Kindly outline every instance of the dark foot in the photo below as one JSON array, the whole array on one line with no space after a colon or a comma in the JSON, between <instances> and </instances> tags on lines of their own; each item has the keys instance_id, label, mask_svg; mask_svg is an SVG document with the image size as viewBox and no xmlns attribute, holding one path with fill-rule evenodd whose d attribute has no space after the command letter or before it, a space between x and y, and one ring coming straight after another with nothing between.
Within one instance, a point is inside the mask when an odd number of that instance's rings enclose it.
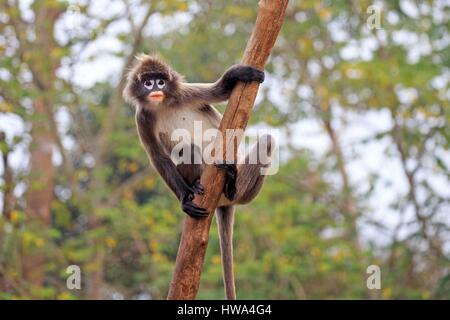
<instances>
[{"instance_id":1,"label":"dark foot","mask_svg":"<svg viewBox=\"0 0 450 320\"><path fill-rule=\"evenodd\" d=\"M209 216L208 215L208 211L206 209L199 207L192 202L194 195L192 194L186 194L188 195L184 196L181 202L181 206L183 211L191 217L196 219Z\"/></svg>"},{"instance_id":2,"label":"dark foot","mask_svg":"<svg viewBox=\"0 0 450 320\"><path fill-rule=\"evenodd\" d=\"M200 180L201 179L197 179L191 187L191 191L196 194L203 195L204 193L204 187L201 185Z\"/></svg>"},{"instance_id":3,"label":"dark foot","mask_svg":"<svg viewBox=\"0 0 450 320\"><path fill-rule=\"evenodd\" d=\"M234 200L236 195L236 185L237 171L236 164L230 164L221 162L219 163L215 163L215 166L219 169L224 171L226 175L225 183L223 191L226 197L230 200Z\"/></svg>"}]
</instances>

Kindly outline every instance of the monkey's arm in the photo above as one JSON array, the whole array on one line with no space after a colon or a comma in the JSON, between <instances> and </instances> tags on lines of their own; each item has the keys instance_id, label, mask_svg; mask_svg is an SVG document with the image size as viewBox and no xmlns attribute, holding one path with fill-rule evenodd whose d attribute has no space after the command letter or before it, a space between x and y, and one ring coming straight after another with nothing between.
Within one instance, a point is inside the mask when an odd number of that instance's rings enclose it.
<instances>
[{"instance_id":1,"label":"monkey's arm","mask_svg":"<svg viewBox=\"0 0 450 320\"><path fill-rule=\"evenodd\" d=\"M199 105L223 102L227 100L238 81L247 82L257 81L261 83L264 81L264 72L250 66L238 65L234 65L227 70L222 76L221 78L214 83L183 83L181 87L182 91L181 99L183 104L192 104Z\"/></svg>"},{"instance_id":2,"label":"monkey's arm","mask_svg":"<svg viewBox=\"0 0 450 320\"><path fill-rule=\"evenodd\" d=\"M200 190L197 185L189 186L179 172L169 156L163 152L156 152L153 150L149 150L149 152L152 164L168 186L174 192L181 204L183 211L193 217L202 217L209 213L205 209L197 206L192 202L195 193L203 193L201 188ZM153 147L149 148L153 149Z\"/></svg>"},{"instance_id":3,"label":"monkey's arm","mask_svg":"<svg viewBox=\"0 0 450 320\"><path fill-rule=\"evenodd\" d=\"M180 201L187 193L191 193L190 188L178 172L175 165L170 158L170 157L163 153L156 153L150 150L150 155L151 161L153 166L169 187Z\"/></svg>"},{"instance_id":4,"label":"monkey's arm","mask_svg":"<svg viewBox=\"0 0 450 320\"><path fill-rule=\"evenodd\" d=\"M153 133L149 124L154 120L151 113L145 113L141 111L136 117L139 135L142 143L145 148L153 166L168 186L176 196L180 202L184 212L193 217L202 217L208 214L206 209L198 207L192 202L195 193L202 193L201 189L198 185L189 186L181 175L170 157L165 151L163 147Z\"/></svg>"}]
</instances>

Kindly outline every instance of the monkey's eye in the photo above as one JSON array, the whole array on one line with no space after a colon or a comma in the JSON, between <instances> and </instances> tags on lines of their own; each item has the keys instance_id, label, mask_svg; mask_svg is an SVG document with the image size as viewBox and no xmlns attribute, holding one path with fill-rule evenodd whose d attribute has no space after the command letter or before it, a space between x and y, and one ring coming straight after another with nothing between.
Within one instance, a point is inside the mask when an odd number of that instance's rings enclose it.
<instances>
[{"instance_id":1,"label":"monkey's eye","mask_svg":"<svg viewBox=\"0 0 450 320\"><path fill-rule=\"evenodd\" d=\"M146 80L144 81L144 85L147 89L151 90L153 88L155 81L153 80Z\"/></svg>"},{"instance_id":2,"label":"monkey's eye","mask_svg":"<svg viewBox=\"0 0 450 320\"><path fill-rule=\"evenodd\" d=\"M157 85L159 89L160 89L164 88L165 84L165 81L162 79L158 79L157 81Z\"/></svg>"}]
</instances>

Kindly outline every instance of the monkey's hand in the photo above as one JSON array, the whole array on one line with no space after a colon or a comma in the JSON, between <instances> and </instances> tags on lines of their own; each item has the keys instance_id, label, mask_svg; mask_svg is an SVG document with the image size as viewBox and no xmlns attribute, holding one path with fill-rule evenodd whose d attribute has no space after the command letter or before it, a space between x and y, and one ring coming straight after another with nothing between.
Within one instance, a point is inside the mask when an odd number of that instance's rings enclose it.
<instances>
[{"instance_id":1,"label":"monkey's hand","mask_svg":"<svg viewBox=\"0 0 450 320\"><path fill-rule=\"evenodd\" d=\"M223 85L226 90L232 90L238 81L244 82L248 82L257 81L261 83L264 81L265 76L264 71L262 71L253 67L244 65L234 65L227 70L223 76L222 81L223 81Z\"/></svg>"},{"instance_id":2,"label":"monkey's hand","mask_svg":"<svg viewBox=\"0 0 450 320\"><path fill-rule=\"evenodd\" d=\"M235 199L236 195L236 187L237 171L236 164L232 164L223 162L218 162L214 164L217 168L224 171L226 175L224 188L223 191L224 195L231 201Z\"/></svg>"},{"instance_id":3,"label":"monkey's hand","mask_svg":"<svg viewBox=\"0 0 450 320\"><path fill-rule=\"evenodd\" d=\"M208 212L207 210L196 205L192 202L195 193L199 194L203 194L203 188L198 181L192 187L188 188L184 194L181 199L181 206L183 211L191 217L194 218L200 218L208 216Z\"/></svg>"}]
</instances>

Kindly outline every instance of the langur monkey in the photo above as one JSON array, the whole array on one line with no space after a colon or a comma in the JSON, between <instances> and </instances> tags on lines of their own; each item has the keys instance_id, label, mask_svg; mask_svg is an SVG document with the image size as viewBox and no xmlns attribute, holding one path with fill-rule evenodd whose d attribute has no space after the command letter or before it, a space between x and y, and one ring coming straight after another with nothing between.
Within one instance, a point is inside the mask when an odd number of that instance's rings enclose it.
<instances>
[{"instance_id":1,"label":"langur monkey","mask_svg":"<svg viewBox=\"0 0 450 320\"><path fill-rule=\"evenodd\" d=\"M231 66L217 82L200 84L185 82L183 77L176 72L158 56L140 55L129 73L123 93L125 100L135 106L137 130L142 144L148 155L150 162L180 202L182 210L192 218L201 218L207 216L207 210L197 206L193 203L194 194L203 194L203 187L200 183L200 177L206 165L202 158L201 163L175 163L171 154L178 141L171 141L172 133L176 130L182 128L193 134L193 121L201 121L203 130L219 127L222 116L211 104L228 100L233 89L238 82L264 82L264 72L249 66L239 65ZM265 177L260 170L269 166L274 143L270 134L261 137L242 163L230 163L225 161L214 163L217 167L225 172L226 176L224 189L216 212L219 232L226 295L228 299L235 299L232 238L234 217L234 205L248 203L259 193ZM260 153L261 147L268 159L254 163L248 160ZM188 147L195 151L203 147L193 143Z\"/></svg>"}]
</instances>

